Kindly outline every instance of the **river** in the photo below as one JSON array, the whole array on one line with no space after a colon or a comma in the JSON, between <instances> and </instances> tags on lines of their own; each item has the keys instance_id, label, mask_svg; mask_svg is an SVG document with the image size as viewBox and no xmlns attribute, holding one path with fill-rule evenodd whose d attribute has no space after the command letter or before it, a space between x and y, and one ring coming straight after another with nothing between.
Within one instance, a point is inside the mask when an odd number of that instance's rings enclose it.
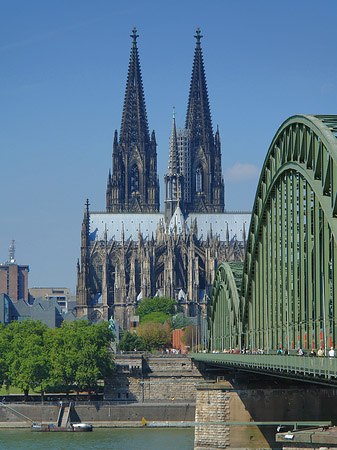
<instances>
[{"instance_id":1,"label":"river","mask_svg":"<svg viewBox=\"0 0 337 450\"><path fill-rule=\"evenodd\" d=\"M194 428L188 428L181 429L173 428L163 428L159 429L149 428L100 428L95 429L91 432L59 433L48 433L32 432L28 429L0 429L0 450L111 450L174 450L193 450L194 438Z\"/></svg>"}]
</instances>

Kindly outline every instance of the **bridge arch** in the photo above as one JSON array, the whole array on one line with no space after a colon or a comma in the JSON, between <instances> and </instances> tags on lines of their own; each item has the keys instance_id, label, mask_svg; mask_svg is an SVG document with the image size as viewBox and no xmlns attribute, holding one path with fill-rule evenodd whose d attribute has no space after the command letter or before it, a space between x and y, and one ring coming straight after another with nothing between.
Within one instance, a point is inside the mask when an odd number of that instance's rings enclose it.
<instances>
[{"instance_id":1,"label":"bridge arch","mask_svg":"<svg viewBox=\"0 0 337 450\"><path fill-rule=\"evenodd\" d=\"M241 332L240 301L238 292L234 277L229 263L222 263L218 266L212 288L211 297L208 314L208 327L210 334L209 347L211 351L229 349L241 345Z\"/></svg>"},{"instance_id":2,"label":"bridge arch","mask_svg":"<svg viewBox=\"0 0 337 450\"><path fill-rule=\"evenodd\" d=\"M244 264L241 291L239 299L242 338L241 345L252 349L263 348L269 351L281 347L288 350L300 347L304 349L335 346L337 342L337 141L337 116L297 116L289 117L280 127L271 143L261 173L253 208Z\"/></svg>"}]
</instances>

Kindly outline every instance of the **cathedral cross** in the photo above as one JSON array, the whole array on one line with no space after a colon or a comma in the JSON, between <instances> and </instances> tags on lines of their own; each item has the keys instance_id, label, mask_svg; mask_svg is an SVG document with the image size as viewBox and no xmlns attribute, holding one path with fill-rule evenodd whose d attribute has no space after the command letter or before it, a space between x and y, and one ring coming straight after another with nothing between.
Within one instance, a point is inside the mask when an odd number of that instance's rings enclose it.
<instances>
[{"instance_id":1,"label":"cathedral cross","mask_svg":"<svg viewBox=\"0 0 337 450\"><path fill-rule=\"evenodd\" d=\"M197 40L197 44L200 44L200 41L203 36L202 37L201 33L199 26L196 31L196 35L194 36Z\"/></svg>"},{"instance_id":2,"label":"cathedral cross","mask_svg":"<svg viewBox=\"0 0 337 450\"><path fill-rule=\"evenodd\" d=\"M135 27L134 27L132 31L132 35L129 36L133 38L133 42L136 43L136 39L140 36L138 34L137 36L137 31Z\"/></svg>"}]
</instances>

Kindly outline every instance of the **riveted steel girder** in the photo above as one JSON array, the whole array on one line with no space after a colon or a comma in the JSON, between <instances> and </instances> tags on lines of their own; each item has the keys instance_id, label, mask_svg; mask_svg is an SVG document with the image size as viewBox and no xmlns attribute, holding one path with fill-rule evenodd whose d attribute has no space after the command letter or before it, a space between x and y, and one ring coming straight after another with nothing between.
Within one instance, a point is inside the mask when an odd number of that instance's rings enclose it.
<instances>
[{"instance_id":1,"label":"riveted steel girder","mask_svg":"<svg viewBox=\"0 0 337 450\"><path fill-rule=\"evenodd\" d=\"M337 344L337 141L337 116L298 116L289 118L280 126L270 146L262 169L254 203L248 237L240 297L234 301L239 305L240 333L243 337L243 345L252 349L261 348L270 351L280 348L291 350L300 347L305 349L322 347L326 353L328 348ZM224 329L223 338L230 333L226 325L221 325L221 317L216 315L213 308L210 320L210 342L218 342L215 348L220 349L221 335L220 329ZM228 275L219 282L222 272L215 274L219 285L230 280ZM231 305L232 299L226 298L227 305ZM220 290L214 290L214 296L219 295ZM217 300L212 298L212 302L217 305ZM227 289L228 295L234 295Z\"/></svg>"},{"instance_id":2,"label":"riveted steel girder","mask_svg":"<svg viewBox=\"0 0 337 450\"><path fill-rule=\"evenodd\" d=\"M240 305L238 292L232 271L228 263L221 263L218 267L212 287L211 298L208 313L208 323L210 335L209 344L209 351L218 350L230 349L241 344L241 328Z\"/></svg>"}]
</instances>

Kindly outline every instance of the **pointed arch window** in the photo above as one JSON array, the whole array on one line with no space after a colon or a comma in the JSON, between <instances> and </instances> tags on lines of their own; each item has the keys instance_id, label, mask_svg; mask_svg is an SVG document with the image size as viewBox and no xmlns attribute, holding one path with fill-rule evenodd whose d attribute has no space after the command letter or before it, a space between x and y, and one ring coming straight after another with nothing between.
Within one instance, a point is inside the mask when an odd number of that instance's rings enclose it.
<instances>
[{"instance_id":1,"label":"pointed arch window","mask_svg":"<svg viewBox=\"0 0 337 450\"><path fill-rule=\"evenodd\" d=\"M125 167L123 162L121 162L120 169L121 185L124 186L125 180Z\"/></svg>"},{"instance_id":2,"label":"pointed arch window","mask_svg":"<svg viewBox=\"0 0 337 450\"><path fill-rule=\"evenodd\" d=\"M139 170L137 165L136 164L132 166L131 172L130 183L131 193L139 191Z\"/></svg>"},{"instance_id":3,"label":"pointed arch window","mask_svg":"<svg viewBox=\"0 0 337 450\"><path fill-rule=\"evenodd\" d=\"M173 200L177 199L177 181L175 177L173 177L172 182L172 193L171 197Z\"/></svg>"},{"instance_id":4,"label":"pointed arch window","mask_svg":"<svg viewBox=\"0 0 337 450\"><path fill-rule=\"evenodd\" d=\"M203 190L203 170L201 166L199 166L196 171L196 192L202 192Z\"/></svg>"},{"instance_id":5,"label":"pointed arch window","mask_svg":"<svg viewBox=\"0 0 337 450\"><path fill-rule=\"evenodd\" d=\"M91 264L91 269L92 283L94 287L95 294L100 293L102 292L103 270L103 263L101 258L99 254L95 254L92 259Z\"/></svg>"}]
</instances>

